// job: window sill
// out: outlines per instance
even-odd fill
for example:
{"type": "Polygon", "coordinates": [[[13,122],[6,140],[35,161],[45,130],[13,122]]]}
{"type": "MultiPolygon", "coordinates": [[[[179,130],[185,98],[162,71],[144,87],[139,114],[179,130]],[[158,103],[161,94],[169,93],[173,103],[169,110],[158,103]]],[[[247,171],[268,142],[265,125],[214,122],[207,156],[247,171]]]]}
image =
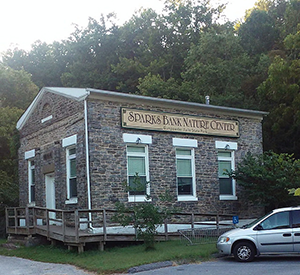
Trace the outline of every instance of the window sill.
{"type": "Polygon", "coordinates": [[[219,198],[221,200],[237,200],[237,196],[229,195],[220,195],[219,198]]]}
{"type": "Polygon", "coordinates": [[[34,207],[36,205],[35,202],[31,202],[27,204],[27,207],[34,207]]]}
{"type": "Polygon", "coordinates": [[[194,196],[182,195],[183,196],[178,196],[178,201],[198,201],[198,198],[194,196]]]}
{"type": "Polygon", "coordinates": [[[75,198],[71,198],[66,200],[65,203],[66,204],[77,204],[78,202],[78,198],[77,197],[75,198]]]}
{"type": "Polygon", "coordinates": [[[145,196],[141,195],[136,195],[138,196],[129,196],[128,198],[128,202],[149,202],[153,201],[151,199],[147,199],[145,196]]]}

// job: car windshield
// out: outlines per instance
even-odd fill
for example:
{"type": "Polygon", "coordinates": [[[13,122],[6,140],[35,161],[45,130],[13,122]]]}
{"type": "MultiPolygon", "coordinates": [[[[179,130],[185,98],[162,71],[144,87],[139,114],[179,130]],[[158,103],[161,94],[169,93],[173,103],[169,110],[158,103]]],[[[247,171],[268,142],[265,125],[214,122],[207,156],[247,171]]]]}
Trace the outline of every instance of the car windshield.
{"type": "Polygon", "coordinates": [[[242,226],[242,228],[247,229],[245,228],[250,228],[257,223],[258,223],[265,218],[271,214],[273,212],[269,212],[269,213],[249,223],[242,226]]]}

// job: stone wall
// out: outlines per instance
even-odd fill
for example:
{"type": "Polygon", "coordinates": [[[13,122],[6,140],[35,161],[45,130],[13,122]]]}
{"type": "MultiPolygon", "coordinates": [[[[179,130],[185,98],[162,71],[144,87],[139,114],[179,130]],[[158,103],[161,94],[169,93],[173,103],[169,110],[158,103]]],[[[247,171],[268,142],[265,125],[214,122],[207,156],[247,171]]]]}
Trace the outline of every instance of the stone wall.
{"type": "Polygon", "coordinates": [[[84,109],[83,102],[79,102],[57,95],[50,93],[44,95],[20,132],[19,166],[20,196],[20,205],[24,206],[28,204],[28,164],[24,157],[25,152],[35,149],[35,155],[34,159],[35,163],[36,187],[36,205],[46,207],[45,190],[45,174],[54,172],[55,182],[56,208],[63,209],[75,207],[79,207],[87,208],[86,185],[85,150],[84,141],[85,137],[84,132],[84,109]],[[66,149],[62,147],[62,139],[71,136],[77,134],[77,145],[76,149],[77,161],[78,185],[78,197],[79,205],[65,205],[67,193],[66,186],[66,149]],[[50,115],[54,116],[51,120],[41,123],[41,120],[50,115]]]}
{"type": "MultiPolygon", "coordinates": [[[[192,211],[205,213],[210,212],[217,212],[226,214],[231,213],[249,217],[257,216],[262,213],[261,209],[250,204],[245,200],[241,188],[237,186],[238,201],[219,201],[219,192],[217,152],[215,148],[215,141],[229,141],[238,143],[238,149],[235,154],[236,162],[240,161],[247,151],[262,153],[262,134],[261,121],[242,117],[220,116],[198,112],[187,112],[183,114],[239,120],[240,126],[240,138],[230,138],[152,131],[121,128],[120,116],[122,107],[139,108],[139,106],[121,103],[95,101],[89,101],[89,128],[90,150],[92,203],[94,208],[113,208],[116,201],[128,202],[128,197],[122,184],[127,181],[126,147],[122,137],[123,133],[152,135],[152,142],[149,146],[149,156],[150,174],[151,194],[153,202],[158,201],[159,195],[170,189],[173,200],[172,205],[184,211],[192,211]],[[178,202],[176,194],[176,173],[175,150],[172,144],[172,138],[178,138],[197,139],[199,148],[195,148],[196,178],[196,189],[198,201],[178,202]]],[[[141,109],[161,112],[182,113],[182,110],[172,109],[159,109],[152,106],[143,105],[141,109]]]]}
{"type": "MultiPolygon", "coordinates": [[[[263,211],[247,202],[241,188],[237,186],[237,201],[219,201],[219,190],[217,154],[214,141],[238,142],[238,148],[235,155],[236,162],[240,161],[247,152],[262,153],[262,132],[261,121],[249,118],[200,112],[170,108],[160,108],[144,104],[142,105],[88,99],[88,119],[92,208],[114,208],[117,201],[128,202],[128,196],[123,185],[127,178],[126,145],[123,141],[123,133],[152,135],[152,142],[149,146],[149,155],[151,194],[153,202],[158,202],[159,195],[169,190],[173,198],[171,205],[183,211],[191,211],[203,213],[209,213],[238,214],[243,217],[251,217],[260,215],[263,211]],[[199,116],[232,120],[238,120],[240,124],[240,138],[234,138],[142,130],[121,128],[121,107],[199,116]],[[198,141],[198,146],[195,150],[196,178],[196,194],[199,201],[178,202],[176,192],[176,172],[175,149],[172,143],[172,138],[181,138],[194,139],[198,141]]],[[[45,195],[45,174],[53,172],[55,177],[56,209],[87,208],[87,190],[85,156],[84,104],[52,93],[45,93],[20,132],[19,168],[20,182],[20,206],[28,205],[28,163],[24,156],[25,152],[35,149],[36,185],[36,206],[46,206],[45,195]],[[78,203],[73,205],[65,204],[67,192],[66,187],[66,152],[62,145],[62,139],[77,134],[76,152],[78,203]],[[41,124],[41,120],[52,115],[52,119],[41,124]]]]}

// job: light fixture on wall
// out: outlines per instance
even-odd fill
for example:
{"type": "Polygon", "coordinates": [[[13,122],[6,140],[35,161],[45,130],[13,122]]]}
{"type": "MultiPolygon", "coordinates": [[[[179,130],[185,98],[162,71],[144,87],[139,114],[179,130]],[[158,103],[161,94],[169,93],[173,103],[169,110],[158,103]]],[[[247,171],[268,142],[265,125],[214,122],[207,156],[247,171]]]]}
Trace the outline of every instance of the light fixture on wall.
{"type": "Polygon", "coordinates": [[[136,144],[140,144],[141,142],[141,140],[139,136],[136,140],[136,144]]]}
{"type": "Polygon", "coordinates": [[[227,144],[226,143],[225,150],[230,150],[230,146],[231,145],[227,144]]]}
{"type": "Polygon", "coordinates": [[[207,94],[207,96],[205,96],[205,101],[206,105],[209,105],[210,103],[210,98],[207,94]]]}

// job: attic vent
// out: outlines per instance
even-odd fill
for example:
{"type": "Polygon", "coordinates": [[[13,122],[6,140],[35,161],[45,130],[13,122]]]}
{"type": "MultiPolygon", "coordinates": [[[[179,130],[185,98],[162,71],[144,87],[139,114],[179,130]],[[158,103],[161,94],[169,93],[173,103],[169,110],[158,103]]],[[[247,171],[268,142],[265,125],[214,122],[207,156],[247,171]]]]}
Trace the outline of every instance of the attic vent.
{"type": "Polygon", "coordinates": [[[41,122],[41,123],[45,123],[45,122],[50,120],[54,117],[51,115],[47,117],[42,119],[41,122]]]}

